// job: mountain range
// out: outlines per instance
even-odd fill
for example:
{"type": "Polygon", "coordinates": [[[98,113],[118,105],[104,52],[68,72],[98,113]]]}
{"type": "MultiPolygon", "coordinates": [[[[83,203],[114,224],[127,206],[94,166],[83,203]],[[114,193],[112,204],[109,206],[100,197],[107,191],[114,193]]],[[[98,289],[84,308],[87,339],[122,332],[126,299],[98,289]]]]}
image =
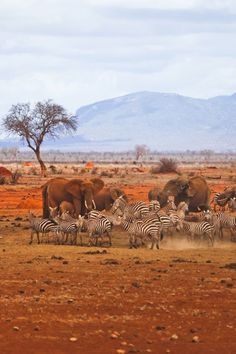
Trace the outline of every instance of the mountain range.
{"type": "Polygon", "coordinates": [[[212,149],[216,151],[235,150],[236,118],[236,93],[229,96],[219,96],[207,99],[197,99],[176,94],[162,93],[144,91],[98,102],[80,108],[75,112],[79,123],[78,132],[72,137],[63,137],[59,140],[45,142],[44,148],[77,151],[122,151],[134,149],[135,145],[144,144],[153,150],[164,151],[193,150],[212,149]]]}

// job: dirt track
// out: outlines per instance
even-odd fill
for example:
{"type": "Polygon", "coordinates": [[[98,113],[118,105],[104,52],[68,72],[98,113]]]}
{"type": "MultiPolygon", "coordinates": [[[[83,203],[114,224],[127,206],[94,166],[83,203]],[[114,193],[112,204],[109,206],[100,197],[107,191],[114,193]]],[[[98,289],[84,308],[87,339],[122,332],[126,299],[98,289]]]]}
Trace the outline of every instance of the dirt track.
{"type": "MultiPolygon", "coordinates": [[[[222,244],[216,245],[213,249],[203,245],[198,248],[187,248],[185,242],[180,239],[162,244],[162,249],[153,251],[147,249],[131,250],[127,249],[127,239],[124,233],[118,228],[113,231],[113,248],[91,248],[75,246],[28,245],[29,233],[25,219],[16,220],[16,214],[22,217],[27,211],[31,199],[40,207],[40,191],[34,186],[3,187],[1,195],[0,250],[1,287],[0,298],[0,353],[50,354],[81,353],[182,353],[236,353],[236,243],[230,243],[228,239],[222,244]],[[7,194],[13,197],[6,204],[7,194]],[[24,202],[23,207],[19,210],[19,204],[24,202]]],[[[145,195],[150,186],[141,184],[126,187],[130,195],[137,199],[145,195]]]]}

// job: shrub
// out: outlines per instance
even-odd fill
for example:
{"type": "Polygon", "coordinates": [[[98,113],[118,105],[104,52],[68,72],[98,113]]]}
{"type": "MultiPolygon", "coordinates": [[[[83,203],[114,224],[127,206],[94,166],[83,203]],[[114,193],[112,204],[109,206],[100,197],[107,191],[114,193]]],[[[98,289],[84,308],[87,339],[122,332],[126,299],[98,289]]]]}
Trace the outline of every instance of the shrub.
{"type": "Polygon", "coordinates": [[[150,173],[153,174],[158,174],[160,171],[160,166],[159,165],[157,166],[152,166],[150,170],[150,173]]]}
{"type": "Polygon", "coordinates": [[[17,184],[19,179],[20,179],[21,176],[22,178],[22,174],[17,170],[13,172],[12,173],[11,183],[13,184],[17,184]]]}
{"type": "Polygon", "coordinates": [[[99,172],[98,171],[97,167],[94,167],[91,171],[92,176],[93,175],[95,175],[99,172]]]}
{"type": "Polygon", "coordinates": [[[74,173],[77,174],[79,171],[79,167],[77,166],[73,166],[71,167],[74,173]]]}
{"type": "Polygon", "coordinates": [[[0,175],[0,185],[4,185],[6,181],[5,182],[5,177],[0,175]]]}
{"type": "Polygon", "coordinates": [[[160,164],[159,171],[160,173],[173,172],[177,172],[177,161],[175,159],[169,158],[164,158],[160,159],[160,164]]]}
{"type": "Polygon", "coordinates": [[[156,166],[152,166],[150,170],[150,173],[155,174],[162,173],[173,172],[177,172],[177,164],[176,160],[169,158],[161,158],[160,161],[159,165],[156,166]]]}
{"type": "Polygon", "coordinates": [[[50,165],[49,167],[50,171],[52,174],[56,174],[57,173],[57,169],[55,165],[50,165]]]}
{"type": "Polygon", "coordinates": [[[108,171],[102,171],[100,174],[101,177],[107,177],[112,178],[113,176],[114,175],[110,172],[108,171]]]}
{"type": "Polygon", "coordinates": [[[38,169],[35,167],[31,167],[28,172],[29,175],[38,175],[40,173],[38,169]]]}

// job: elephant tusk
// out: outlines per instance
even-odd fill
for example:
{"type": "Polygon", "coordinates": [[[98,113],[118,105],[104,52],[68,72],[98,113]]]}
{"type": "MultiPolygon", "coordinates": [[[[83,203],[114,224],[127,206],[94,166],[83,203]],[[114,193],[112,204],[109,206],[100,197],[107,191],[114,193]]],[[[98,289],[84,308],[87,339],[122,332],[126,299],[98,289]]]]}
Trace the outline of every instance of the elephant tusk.
{"type": "Polygon", "coordinates": [[[92,200],[92,203],[94,207],[95,210],[96,208],[96,204],[94,200],[92,200]]]}
{"type": "Polygon", "coordinates": [[[88,206],[86,200],[85,201],[85,206],[87,210],[88,208],[88,206]]]}

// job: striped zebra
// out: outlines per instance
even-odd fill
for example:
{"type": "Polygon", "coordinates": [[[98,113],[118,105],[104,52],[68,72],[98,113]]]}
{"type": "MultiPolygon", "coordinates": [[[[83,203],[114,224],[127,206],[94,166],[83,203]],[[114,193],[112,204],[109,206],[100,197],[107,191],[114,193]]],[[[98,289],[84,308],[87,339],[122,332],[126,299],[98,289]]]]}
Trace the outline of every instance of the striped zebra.
{"type": "MultiPolygon", "coordinates": [[[[82,223],[81,219],[74,219],[74,221],[70,220],[63,220],[61,217],[57,216],[53,219],[57,224],[58,228],[57,231],[57,235],[61,234],[61,241],[59,240],[59,236],[57,240],[58,242],[63,244],[68,242],[69,236],[71,236],[71,244],[77,245],[77,239],[79,230],[80,231],[82,223]]],[[[82,236],[80,232],[80,243],[82,247],[82,236]]]]}
{"type": "Polygon", "coordinates": [[[142,216],[142,220],[145,219],[151,218],[152,217],[154,218],[158,216],[158,213],[160,209],[160,205],[159,201],[155,200],[153,200],[149,202],[148,208],[149,210],[147,214],[146,213],[142,216]]]}
{"type": "Polygon", "coordinates": [[[97,247],[98,241],[99,240],[100,240],[100,244],[105,241],[104,240],[103,238],[105,234],[108,238],[108,241],[110,246],[112,245],[111,238],[112,224],[107,218],[103,216],[104,217],[99,217],[92,219],[91,218],[86,220],[86,227],[89,238],[89,245],[96,245],[97,247]]]}
{"type": "Polygon", "coordinates": [[[29,212],[28,217],[30,225],[31,231],[31,235],[30,239],[29,244],[32,244],[34,234],[36,233],[38,244],[40,243],[40,233],[42,234],[42,238],[44,235],[48,235],[50,231],[51,232],[56,233],[57,231],[57,225],[52,220],[48,219],[44,219],[37,217],[31,212],[29,212]]]}
{"type": "Polygon", "coordinates": [[[186,213],[188,210],[188,205],[187,203],[183,201],[184,202],[180,202],[176,210],[177,211],[175,211],[170,210],[168,214],[173,217],[175,216],[182,220],[184,220],[186,213]]]}
{"type": "Polygon", "coordinates": [[[128,204],[126,200],[121,196],[115,200],[111,209],[111,213],[115,215],[123,217],[128,221],[132,221],[136,219],[141,219],[143,216],[148,214],[149,210],[146,204],[142,201],[138,201],[131,204],[128,204]]]}
{"type": "Polygon", "coordinates": [[[151,200],[149,203],[149,211],[153,211],[157,212],[159,211],[161,207],[160,206],[160,202],[156,200],[151,200]]]}
{"type": "Polygon", "coordinates": [[[212,204],[213,202],[214,208],[215,213],[217,209],[217,205],[218,206],[220,210],[225,211],[225,208],[229,200],[229,198],[227,197],[221,196],[224,194],[220,192],[216,192],[218,193],[215,193],[213,198],[211,202],[212,204]]]}
{"type": "Polygon", "coordinates": [[[169,199],[167,202],[167,203],[164,207],[159,210],[158,214],[161,215],[167,215],[171,213],[172,213],[177,210],[177,208],[173,200],[169,199]]]}
{"type": "Polygon", "coordinates": [[[218,222],[219,226],[219,236],[222,240],[223,238],[223,229],[229,229],[231,234],[231,241],[233,241],[235,237],[236,225],[236,216],[230,215],[223,212],[219,212],[212,215],[212,221],[213,225],[217,225],[218,222]]]}
{"type": "Polygon", "coordinates": [[[150,218],[146,220],[140,220],[132,222],[127,221],[126,219],[122,218],[121,224],[126,231],[128,232],[129,236],[129,247],[132,248],[138,248],[137,239],[140,239],[142,245],[143,243],[144,245],[145,241],[151,241],[151,249],[155,248],[159,249],[160,238],[162,227],[162,225],[158,218],[150,218]]]}
{"type": "Polygon", "coordinates": [[[189,240],[192,241],[193,241],[195,236],[200,237],[206,237],[212,246],[213,246],[214,242],[214,238],[213,233],[214,229],[212,225],[209,222],[205,221],[197,222],[193,222],[183,221],[182,226],[183,224],[183,231],[189,235],[190,236],[189,240]]]}

